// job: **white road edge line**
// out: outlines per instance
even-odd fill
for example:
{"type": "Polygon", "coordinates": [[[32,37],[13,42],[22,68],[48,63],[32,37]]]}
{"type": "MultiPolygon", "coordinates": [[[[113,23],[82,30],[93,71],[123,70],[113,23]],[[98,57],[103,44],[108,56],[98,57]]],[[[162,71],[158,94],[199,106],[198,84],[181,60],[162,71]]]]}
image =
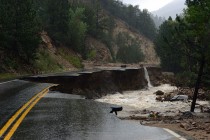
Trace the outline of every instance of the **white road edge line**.
{"type": "Polygon", "coordinates": [[[15,81],[17,81],[17,79],[13,80],[0,83],[0,85],[8,83],[15,81]]]}
{"type": "Polygon", "coordinates": [[[186,139],[173,131],[166,128],[163,128],[164,130],[178,138],[178,139],[183,140],[188,140],[186,139]]]}

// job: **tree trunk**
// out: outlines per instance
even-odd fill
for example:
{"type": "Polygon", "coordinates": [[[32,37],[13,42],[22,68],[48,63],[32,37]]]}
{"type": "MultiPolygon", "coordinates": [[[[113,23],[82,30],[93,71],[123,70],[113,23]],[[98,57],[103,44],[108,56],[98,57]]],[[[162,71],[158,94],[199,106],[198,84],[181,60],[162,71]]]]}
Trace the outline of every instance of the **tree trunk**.
{"type": "Polygon", "coordinates": [[[204,55],[201,59],[199,71],[198,73],[196,82],[195,87],[194,95],[193,96],[193,100],[191,106],[191,110],[189,111],[194,112],[196,102],[199,88],[200,88],[200,85],[202,77],[205,64],[205,59],[204,55]]]}

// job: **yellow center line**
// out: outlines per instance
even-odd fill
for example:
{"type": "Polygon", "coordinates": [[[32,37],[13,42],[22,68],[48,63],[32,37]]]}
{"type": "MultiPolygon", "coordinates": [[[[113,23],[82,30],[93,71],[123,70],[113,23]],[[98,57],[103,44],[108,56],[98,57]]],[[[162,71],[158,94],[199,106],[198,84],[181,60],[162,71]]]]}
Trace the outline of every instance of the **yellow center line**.
{"type": "Polygon", "coordinates": [[[39,96],[47,91],[48,91],[49,88],[53,86],[55,86],[57,85],[54,85],[50,86],[46,88],[37,94],[33,97],[19,109],[6,123],[2,128],[1,130],[0,128],[0,137],[4,134],[11,125],[22,112],[30,105],[32,101],[33,101],[39,96]]]}
{"type": "Polygon", "coordinates": [[[18,110],[7,122],[0,131],[0,138],[10,126],[15,120],[24,109],[36,98],[43,93],[43,91],[39,93],[32,98],[18,110]]]}
{"type": "Polygon", "coordinates": [[[21,123],[26,116],[30,111],[37,103],[43,96],[47,94],[49,90],[45,90],[45,92],[36,99],[25,111],[16,122],[10,130],[4,139],[5,140],[10,140],[10,139],[21,123]]]}

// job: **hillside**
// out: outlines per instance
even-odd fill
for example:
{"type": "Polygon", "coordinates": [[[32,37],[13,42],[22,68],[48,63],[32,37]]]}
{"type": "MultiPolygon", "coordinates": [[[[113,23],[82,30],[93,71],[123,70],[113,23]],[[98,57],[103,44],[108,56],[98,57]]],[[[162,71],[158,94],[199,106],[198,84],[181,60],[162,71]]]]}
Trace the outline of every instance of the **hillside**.
{"type": "MultiPolygon", "coordinates": [[[[127,24],[120,20],[116,18],[115,20],[116,24],[115,29],[114,27],[113,34],[114,38],[116,38],[119,33],[128,33],[132,38],[141,42],[139,47],[142,51],[145,56],[145,58],[143,62],[140,63],[157,64],[159,64],[159,58],[158,58],[154,49],[154,45],[152,41],[147,38],[139,33],[131,29],[127,24]]],[[[111,53],[106,44],[105,44],[99,40],[91,36],[88,36],[85,41],[86,45],[89,49],[94,50],[93,52],[93,56],[92,56],[88,59],[96,64],[104,64],[112,62],[113,59],[111,53]]],[[[49,52],[51,58],[52,57],[53,58],[55,62],[62,66],[65,70],[76,70],[77,68],[73,65],[71,63],[58,53],[60,49],[60,47],[59,46],[55,46],[50,38],[45,31],[43,34],[42,32],[42,40],[46,50],[49,52]]],[[[68,49],[67,47],[63,47],[67,53],[66,55],[72,55],[81,58],[77,53],[72,50],[68,49]]],[[[115,56],[116,56],[119,49],[120,48],[116,45],[118,44],[113,44],[113,47],[115,56]]]]}
{"type": "MultiPolygon", "coordinates": [[[[137,32],[136,30],[132,29],[128,26],[126,26],[126,25],[123,21],[116,19],[116,28],[114,30],[113,34],[116,39],[117,34],[121,33],[125,32],[123,33],[128,33],[133,39],[138,41],[139,42],[140,42],[139,48],[140,48],[145,56],[145,58],[143,62],[141,63],[158,64],[159,64],[159,60],[157,56],[155,51],[153,42],[149,39],[143,35],[137,32]]],[[[116,52],[118,49],[119,48],[116,48],[116,52]]]]}
{"type": "Polygon", "coordinates": [[[185,4],[185,0],[174,0],[168,4],[160,9],[156,11],[152,12],[153,14],[161,17],[165,17],[167,20],[170,15],[174,20],[176,18],[176,14],[178,14],[178,15],[183,13],[183,9],[186,8],[185,4]]]}
{"type": "Polygon", "coordinates": [[[24,74],[31,73],[35,74],[40,73],[71,70],[80,69],[84,67],[83,62],[92,62],[96,64],[115,63],[137,64],[142,63],[159,64],[159,60],[156,55],[152,41],[156,35],[156,31],[154,23],[150,17],[150,13],[145,10],[141,11],[138,7],[125,5],[122,2],[114,0],[103,0],[97,1],[93,0],[85,1],[65,0],[61,1],[57,0],[46,1],[38,0],[34,3],[28,1],[14,6],[11,1],[2,0],[0,3],[1,12],[0,10],[0,41],[1,45],[0,50],[1,55],[0,60],[1,64],[0,69],[0,73],[9,73],[24,74]],[[4,9],[6,5],[8,9],[4,9]],[[11,14],[17,12],[19,14],[11,14]],[[23,7],[29,7],[26,9],[23,7]],[[14,22],[18,19],[18,22],[14,22]]]}

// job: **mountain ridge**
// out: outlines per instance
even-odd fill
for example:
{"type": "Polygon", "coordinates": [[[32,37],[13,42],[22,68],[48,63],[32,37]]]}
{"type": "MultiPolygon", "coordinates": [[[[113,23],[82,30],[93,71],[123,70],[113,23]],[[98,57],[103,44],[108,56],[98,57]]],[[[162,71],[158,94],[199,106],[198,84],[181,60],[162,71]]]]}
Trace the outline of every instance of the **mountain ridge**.
{"type": "Polygon", "coordinates": [[[183,13],[183,9],[186,8],[185,4],[185,0],[173,0],[173,1],[163,7],[158,10],[152,12],[152,14],[157,15],[163,17],[165,17],[167,20],[170,15],[174,20],[176,18],[176,14],[178,14],[178,15],[183,13]]]}

